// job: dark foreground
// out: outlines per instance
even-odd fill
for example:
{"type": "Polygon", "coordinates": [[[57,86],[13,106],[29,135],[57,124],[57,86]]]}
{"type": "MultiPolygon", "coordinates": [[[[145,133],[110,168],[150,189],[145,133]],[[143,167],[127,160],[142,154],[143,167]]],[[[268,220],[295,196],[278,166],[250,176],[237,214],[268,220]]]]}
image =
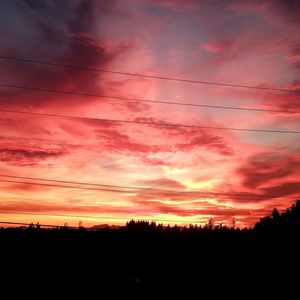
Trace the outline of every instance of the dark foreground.
{"type": "Polygon", "coordinates": [[[273,230],[237,230],[226,228],[209,228],[200,231],[192,228],[184,230],[174,229],[165,230],[151,228],[147,225],[113,230],[86,231],[86,230],[28,228],[24,229],[0,229],[1,287],[2,294],[8,292],[10,297],[4,299],[35,297],[42,299],[54,299],[78,297],[85,299],[106,299],[132,297],[158,299],[164,296],[167,300],[176,295],[183,299],[206,299],[218,294],[225,296],[236,296],[241,299],[257,297],[263,293],[276,293],[281,290],[286,293],[299,284],[299,231],[273,230]]]}

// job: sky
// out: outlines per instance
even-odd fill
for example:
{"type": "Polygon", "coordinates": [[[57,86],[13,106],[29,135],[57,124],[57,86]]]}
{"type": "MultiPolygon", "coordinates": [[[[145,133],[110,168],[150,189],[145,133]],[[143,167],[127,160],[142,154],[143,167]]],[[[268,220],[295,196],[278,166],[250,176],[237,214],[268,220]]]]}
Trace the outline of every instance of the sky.
{"type": "MultiPolygon", "coordinates": [[[[216,127],[300,131],[300,1],[170,0],[55,0],[2,0],[0,4],[0,55],[82,67],[77,69],[0,59],[0,84],[66,91],[67,95],[0,86],[0,109],[106,119],[216,127]],[[218,86],[93,71],[86,68],[139,74],[289,90],[290,92],[218,86]],[[117,97],[273,110],[282,112],[218,109],[190,106],[119,100],[109,97],[117,97]],[[106,98],[69,94],[68,92],[102,95],[106,98]]],[[[78,225],[79,220],[86,226],[104,223],[121,224],[131,219],[148,219],[171,224],[206,223],[210,218],[217,223],[251,226],[275,207],[282,211],[292,204],[300,195],[300,134],[161,126],[153,125],[51,117],[0,112],[0,218],[4,221],[78,225]],[[70,182],[66,183],[17,178],[26,177],[70,182]],[[102,186],[69,183],[76,182],[106,185],[102,186]],[[41,183],[49,185],[27,184],[23,182],[41,183]]]]}

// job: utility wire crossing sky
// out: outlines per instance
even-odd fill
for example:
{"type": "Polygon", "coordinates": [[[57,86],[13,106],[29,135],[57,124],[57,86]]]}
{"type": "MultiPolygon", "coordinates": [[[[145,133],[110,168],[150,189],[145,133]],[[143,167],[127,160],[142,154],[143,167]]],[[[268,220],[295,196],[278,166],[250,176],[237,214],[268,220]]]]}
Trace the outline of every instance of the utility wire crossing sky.
{"type": "Polygon", "coordinates": [[[241,224],[253,224],[276,207],[281,211],[292,204],[299,194],[300,158],[299,149],[300,75],[299,28],[299,3],[294,1],[263,1],[251,4],[244,1],[165,1],[147,0],[114,1],[70,0],[54,2],[44,1],[21,2],[13,0],[0,3],[1,35],[0,58],[1,71],[0,90],[0,161],[2,173],[0,211],[6,222],[31,223],[35,215],[41,224],[50,224],[54,215],[62,215],[65,223],[79,222],[70,216],[89,216],[87,225],[94,225],[104,216],[111,223],[124,223],[128,218],[170,220],[183,223],[195,222],[204,224],[212,217],[216,222],[231,224],[234,217],[241,224]],[[75,182],[102,184],[104,188],[87,186],[81,189],[75,188],[75,182]],[[152,187],[155,191],[139,189],[132,194],[126,187],[152,187]],[[110,191],[118,189],[123,191],[117,194],[110,191]]]}

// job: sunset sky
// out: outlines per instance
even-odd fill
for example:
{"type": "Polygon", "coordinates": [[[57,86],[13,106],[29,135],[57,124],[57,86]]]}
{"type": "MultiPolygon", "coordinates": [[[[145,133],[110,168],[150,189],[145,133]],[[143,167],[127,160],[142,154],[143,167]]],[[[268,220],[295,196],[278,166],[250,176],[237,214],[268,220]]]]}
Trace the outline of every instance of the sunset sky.
{"type": "MultiPolygon", "coordinates": [[[[0,109],[97,118],[218,127],[296,131],[300,131],[300,1],[288,1],[151,0],[44,0],[1,0],[0,5],[0,55],[89,68],[185,79],[291,90],[290,92],[228,87],[157,79],[30,63],[0,58],[0,84],[150,100],[276,110],[284,112],[232,110],[131,101],[29,90],[0,86],[0,109]]],[[[242,226],[253,224],[275,208],[284,209],[291,205],[300,194],[300,134],[237,131],[95,121],[87,119],[70,119],[0,112],[0,219],[4,221],[78,225],[79,219],[87,226],[104,223],[119,224],[131,219],[152,219],[172,224],[205,223],[212,217],[216,223],[232,223],[233,218],[242,226]],[[97,188],[102,187],[5,177],[1,175],[120,186],[101,188],[117,192],[71,188],[65,186],[97,188]],[[1,180],[61,185],[66,187],[34,185],[1,180]],[[123,187],[140,187],[144,189],[129,189],[123,187]]]]}

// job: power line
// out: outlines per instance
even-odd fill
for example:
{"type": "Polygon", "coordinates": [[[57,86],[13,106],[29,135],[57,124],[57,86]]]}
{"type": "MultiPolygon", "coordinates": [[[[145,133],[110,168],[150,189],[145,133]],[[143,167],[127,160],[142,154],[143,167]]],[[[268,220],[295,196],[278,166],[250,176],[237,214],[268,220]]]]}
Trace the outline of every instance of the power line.
{"type": "MultiPolygon", "coordinates": [[[[120,188],[129,189],[148,190],[161,191],[170,192],[174,192],[173,190],[164,189],[160,189],[149,187],[126,186],[118,185],[103,184],[93,183],[82,182],[74,181],[56,180],[52,179],[48,179],[32,177],[16,176],[10,175],[0,174],[0,177],[5,177],[22,179],[31,180],[45,181],[61,183],[66,183],[82,185],[101,186],[107,187],[120,188]]],[[[182,192],[180,191],[175,191],[175,192],[179,192],[182,192]]]]}
{"type": "MultiPolygon", "coordinates": [[[[1,174],[0,173],[0,177],[4,177],[21,179],[30,180],[43,181],[59,183],[65,183],[81,185],[87,185],[105,187],[117,188],[124,189],[130,189],[148,191],[158,192],[175,193],[182,193],[186,194],[191,192],[174,190],[149,187],[128,186],[120,185],[99,184],[95,183],[91,183],[74,181],[68,181],[60,180],[48,179],[32,177],[17,176],[1,174]]],[[[217,193],[202,193],[206,195],[211,194],[217,195],[215,194],[217,193]]],[[[121,192],[126,192],[126,190],[125,191],[121,190],[121,192]]]]}
{"type": "Polygon", "coordinates": [[[105,98],[109,100],[127,101],[131,101],[149,103],[154,103],[172,105],[182,106],[197,107],[209,108],[214,109],[220,109],[239,110],[246,111],[263,112],[286,113],[300,113],[300,111],[283,110],[279,110],[258,108],[251,108],[243,107],[227,106],[213,105],[203,104],[189,103],[169,101],[157,100],[146,99],[138,98],[133,98],[116,96],[112,96],[100,94],[82,92],[72,91],[67,91],[52,89],[40,88],[24,86],[8,84],[0,84],[1,87],[20,89],[24,90],[28,90],[38,92],[44,92],[57,94],[72,95],[91,97],[100,98],[105,98]]]}
{"type": "MultiPolygon", "coordinates": [[[[23,215],[42,216],[61,217],[80,218],[84,218],[89,219],[87,218],[96,219],[102,219],[119,220],[123,220],[126,218],[121,217],[117,217],[99,216],[83,215],[65,214],[59,214],[41,213],[27,212],[23,212],[5,211],[6,212],[0,211],[0,214],[12,214],[23,215]]],[[[147,219],[149,220],[153,220],[154,221],[158,219],[147,219]]],[[[134,219],[134,216],[133,217],[134,219]]]]}
{"type": "Polygon", "coordinates": [[[239,128],[222,127],[210,126],[194,125],[165,123],[150,121],[126,120],[111,119],[99,118],[85,117],[65,115],[57,114],[43,113],[23,111],[11,110],[0,109],[1,112],[21,114],[34,115],[59,118],[64,118],[82,120],[86,120],[102,122],[118,123],[131,124],[138,124],[151,125],[167,127],[174,127],[191,128],[221,130],[237,131],[250,132],[272,133],[289,134],[300,134],[300,131],[278,130],[261,129],[239,128]]]}
{"type": "Polygon", "coordinates": [[[163,76],[159,76],[136,73],[117,71],[87,67],[70,65],[44,61],[29,59],[14,57],[1,55],[0,59],[4,59],[14,61],[44,65],[59,67],[74,69],[91,71],[105,73],[130,76],[141,77],[145,78],[154,79],[173,81],[190,83],[210,85],[226,87],[237,88],[255,89],[259,90],[272,91],[284,92],[295,93],[299,93],[299,90],[286,89],[276,88],[262,87],[256,86],[242,85],[225,83],[208,81],[204,81],[187,79],[170,77],[163,76]]]}
{"type": "MultiPolygon", "coordinates": [[[[127,222],[128,219],[134,220],[137,221],[149,221],[158,222],[156,221],[165,222],[179,223],[194,224],[202,224],[205,222],[193,221],[189,220],[187,221],[183,221],[172,219],[141,218],[135,218],[135,216],[132,216],[128,218],[118,217],[100,216],[81,215],[67,214],[55,214],[45,213],[23,212],[6,212],[0,211],[0,214],[10,214],[21,215],[38,216],[42,216],[72,218],[91,219],[95,219],[116,220],[121,220],[127,222]]],[[[239,225],[244,225],[245,223],[241,220],[236,222],[243,222],[243,224],[236,224],[239,225]]],[[[64,227],[62,226],[57,226],[60,227],[64,227]]],[[[230,222],[231,220],[227,221],[230,222]]]]}
{"type": "MultiPolygon", "coordinates": [[[[256,197],[257,196],[233,194],[223,193],[204,192],[194,191],[190,192],[164,189],[159,189],[143,187],[124,186],[120,185],[94,184],[96,183],[87,183],[72,181],[67,181],[47,179],[28,177],[20,176],[16,176],[0,174],[0,177],[16,178],[20,179],[31,180],[43,181],[59,183],[67,183],[71,184],[84,185],[103,186],[116,188],[141,190],[150,191],[161,192],[183,194],[199,193],[205,196],[210,195],[229,196],[227,195],[235,196],[250,197],[259,198],[263,196],[259,195],[256,197]]],[[[35,184],[39,185],[40,183],[29,182],[17,181],[3,180],[3,182],[10,182],[30,184],[35,184]]],[[[84,187],[78,187],[62,185],[49,185],[50,186],[59,187],[66,187],[82,189],[87,189],[84,187]]],[[[125,190],[96,189],[94,190],[121,192],[128,192],[125,190]]],[[[40,185],[44,185],[48,186],[48,185],[48,184],[42,184],[40,185]]],[[[131,192],[136,193],[136,191],[128,191],[131,192]]]]}
{"type": "MultiPolygon", "coordinates": [[[[98,216],[83,215],[65,214],[56,214],[42,213],[22,212],[1,212],[0,210],[0,214],[14,214],[40,216],[62,217],[79,218],[83,218],[87,219],[89,218],[94,219],[98,219],[117,220],[128,220],[128,218],[119,217],[98,216]]],[[[145,218],[142,219],[140,218],[135,218],[135,216],[129,217],[131,219],[138,221],[146,220],[151,221],[165,221],[181,223],[190,223],[190,221],[181,221],[173,219],[165,219],[145,218]]],[[[200,223],[198,222],[191,222],[194,223],[200,223]]]]}
{"type": "Polygon", "coordinates": [[[62,185],[46,183],[40,183],[30,182],[11,180],[6,180],[0,179],[0,182],[15,183],[22,184],[26,184],[43,186],[56,187],[67,188],[80,189],[84,190],[103,191],[111,192],[124,193],[136,193],[132,191],[117,190],[113,189],[96,188],[82,187],[81,187],[65,185],[62,185]]]}
{"type": "MultiPolygon", "coordinates": [[[[265,199],[267,197],[264,195],[245,195],[237,193],[215,192],[190,191],[182,191],[166,189],[162,189],[149,187],[142,187],[132,186],[116,185],[102,184],[90,183],[74,181],[68,181],[60,180],[48,179],[33,177],[18,176],[10,175],[0,174],[0,177],[14,178],[28,180],[42,181],[58,183],[64,183],[82,185],[87,185],[104,187],[108,187],[122,189],[134,189],[135,191],[128,191],[131,193],[136,193],[136,189],[137,190],[142,190],[148,192],[162,192],[167,194],[176,195],[186,194],[187,196],[195,194],[208,197],[209,196],[225,196],[239,198],[244,199],[250,198],[257,199],[261,198],[265,199]]],[[[78,187],[62,185],[50,185],[48,186],[60,187],[86,189],[85,187],[78,187]]],[[[127,193],[127,190],[94,189],[96,190],[118,192],[123,192],[127,193]]],[[[34,184],[38,184],[40,183],[17,181],[12,181],[17,183],[34,184]]],[[[276,197],[270,197],[273,199],[286,199],[288,198],[276,197]]],[[[8,182],[12,182],[9,179],[8,182]]],[[[40,185],[46,185],[45,183],[40,185]]]]}
{"type": "MultiPolygon", "coordinates": [[[[31,223],[19,222],[1,221],[0,220],[0,224],[11,225],[31,226],[35,226],[51,228],[63,228],[67,227],[69,229],[79,229],[80,227],[71,226],[67,225],[61,225],[45,224],[35,223],[37,224],[31,223]]],[[[243,222],[243,224],[235,224],[238,226],[247,226],[247,224],[243,222]]],[[[88,227],[85,229],[93,229],[93,227],[88,227]]],[[[221,224],[217,224],[215,225],[220,225],[224,223],[219,223],[221,224]]],[[[198,224],[193,222],[192,222],[194,224],[198,224]]],[[[138,221],[137,219],[136,221],[138,221]]],[[[182,221],[181,223],[183,223],[182,221]]],[[[249,223],[248,225],[250,225],[249,223]]]]}
{"type": "MultiPolygon", "coordinates": [[[[55,228],[61,228],[65,227],[64,225],[42,224],[39,223],[35,224],[31,223],[17,222],[1,221],[0,220],[0,224],[10,225],[14,225],[29,226],[33,226],[31,225],[36,226],[44,227],[55,228]]],[[[68,226],[67,227],[71,229],[75,229],[76,227],[76,229],[79,227],[68,226]]]]}

